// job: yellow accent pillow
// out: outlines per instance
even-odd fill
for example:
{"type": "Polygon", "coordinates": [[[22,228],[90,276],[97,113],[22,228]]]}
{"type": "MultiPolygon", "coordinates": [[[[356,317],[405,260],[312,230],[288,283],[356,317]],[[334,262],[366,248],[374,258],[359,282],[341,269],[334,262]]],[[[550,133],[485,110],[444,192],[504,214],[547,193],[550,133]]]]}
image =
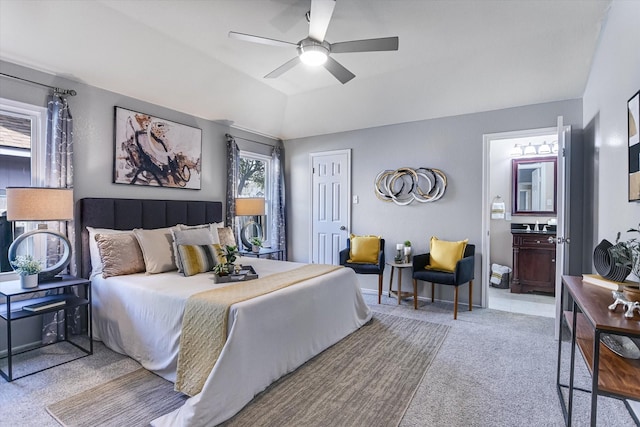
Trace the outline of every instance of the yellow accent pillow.
{"type": "Polygon", "coordinates": [[[374,236],[370,235],[364,236],[359,236],[351,234],[350,237],[350,252],[348,262],[353,263],[377,264],[380,250],[380,236],[374,236]]]}
{"type": "Polygon", "coordinates": [[[453,272],[458,261],[463,258],[468,239],[453,242],[440,240],[435,236],[431,238],[430,245],[430,264],[425,268],[429,269],[453,272]]]}

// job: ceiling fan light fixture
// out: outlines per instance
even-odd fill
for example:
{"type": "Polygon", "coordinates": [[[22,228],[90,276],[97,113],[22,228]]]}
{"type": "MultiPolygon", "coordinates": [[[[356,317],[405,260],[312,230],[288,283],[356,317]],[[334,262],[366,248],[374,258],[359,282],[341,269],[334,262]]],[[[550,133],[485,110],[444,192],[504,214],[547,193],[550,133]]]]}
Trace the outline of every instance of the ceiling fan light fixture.
{"type": "Polygon", "coordinates": [[[318,66],[322,65],[328,60],[329,48],[326,42],[321,43],[308,39],[307,39],[300,42],[298,49],[300,61],[307,65],[314,66],[318,66]]]}

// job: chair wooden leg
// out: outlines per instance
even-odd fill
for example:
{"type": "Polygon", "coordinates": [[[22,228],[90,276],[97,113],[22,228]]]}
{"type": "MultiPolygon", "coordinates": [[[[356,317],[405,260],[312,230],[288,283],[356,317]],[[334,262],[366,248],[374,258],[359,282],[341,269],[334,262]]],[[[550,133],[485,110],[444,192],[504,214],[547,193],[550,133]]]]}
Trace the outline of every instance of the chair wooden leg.
{"type": "Polygon", "coordinates": [[[473,280],[470,280],[469,283],[469,311],[472,311],[472,294],[473,284],[473,280]]]}
{"type": "Polygon", "coordinates": [[[432,281],[431,284],[431,297],[432,303],[434,302],[435,290],[435,285],[432,281]]]}
{"type": "Polygon", "coordinates": [[[458,304],[458,292],[459,286],[455,286],[454,297],[454,320],[458,319],[457,318],[458,304]]]}
{"type": "Polygon", "coordinates": [[[391,272],[390,275],[389,284],[388,297],[391,297],[392,285],[394,271],[394,267],[392,264],[391,268],[391,272]]]}
{"type": "Polygon", "coordinates": [[[378,304],[381,304],[382,284],[383,282],[383,275],[381,274],[379,275],[378,284],[378,304]]]}
{"type": "Polygon", "coordinates": [[[413,279],[413,291],[414,305],[414,309],[418,310],[417,309],[418,307],[417,298],[417,280],[415,279],[413,279]]]}

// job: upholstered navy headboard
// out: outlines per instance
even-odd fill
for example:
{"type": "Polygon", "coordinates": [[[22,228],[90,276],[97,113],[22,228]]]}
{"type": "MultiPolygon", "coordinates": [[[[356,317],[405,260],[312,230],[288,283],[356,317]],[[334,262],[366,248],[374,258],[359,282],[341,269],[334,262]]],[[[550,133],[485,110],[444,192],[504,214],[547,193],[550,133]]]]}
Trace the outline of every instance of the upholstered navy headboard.
{"type": "Polygon", "coordinates": [[[137,228],[153,229],[172,226],[178,224],[193,225],[216,222],[222,222],[222,202],[210,201],[190,201],[104,198],[85,198],[78,201],[76,216],[79,220],[81,237],[79,250],[80,258],[78,269],[82,277],[88,278],[91,270],[88,235],[87,226],[93,227],[126,230],[137,228]]]}

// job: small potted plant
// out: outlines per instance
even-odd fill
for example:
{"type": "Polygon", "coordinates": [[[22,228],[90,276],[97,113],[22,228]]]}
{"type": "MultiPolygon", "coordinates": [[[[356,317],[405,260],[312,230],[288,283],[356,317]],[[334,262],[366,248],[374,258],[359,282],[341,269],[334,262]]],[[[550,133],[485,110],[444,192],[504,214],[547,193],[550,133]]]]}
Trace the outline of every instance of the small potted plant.
{"type": "MultiPolygon", "coordinates": [[[[618,232],[616,240],[616,244],[612,246],[609,250],[612,255],[616,265],[630,269],[633,274],[640,278],[640,242],[636,237],[625,241],[620,241],[621,233],[618,232]]],[[[637,230],[632,228],[626,231],[629,233],[640,233],[640,223],[637,230]]]]}
{"type": "Polygon", "coordinates": [[[20,276],[21,287],[26,289],[38,287],[38,274],[43,269],[40,261],[36,260],[30,255],[19,255],[10,263],[14,269],[20,276]]]}
{"type": "Polygon", "coordinates": [[[263,243],[262,239],[258,237],[252,237],[250,240],[250,242],[252,246],[252,252],[257,253],[261,252],[260,251],[261,246],[262,248],[263,243]]]}
{"type": "Polygon", "coordinates": [[[225,276],[229,274],[230,273],[228,264],[220,263],[215,265],[212,271],[217,275],[220,276],[225,276]]]}
{"type": "Polygon", "coordinates": [[[234,264],[236,260],[239,253],[238,250],[237,246],[234,246],[226,245],[223,250],[223,255],[226,259],[227,260],[227,264],[232,265],[234,264]]]}

